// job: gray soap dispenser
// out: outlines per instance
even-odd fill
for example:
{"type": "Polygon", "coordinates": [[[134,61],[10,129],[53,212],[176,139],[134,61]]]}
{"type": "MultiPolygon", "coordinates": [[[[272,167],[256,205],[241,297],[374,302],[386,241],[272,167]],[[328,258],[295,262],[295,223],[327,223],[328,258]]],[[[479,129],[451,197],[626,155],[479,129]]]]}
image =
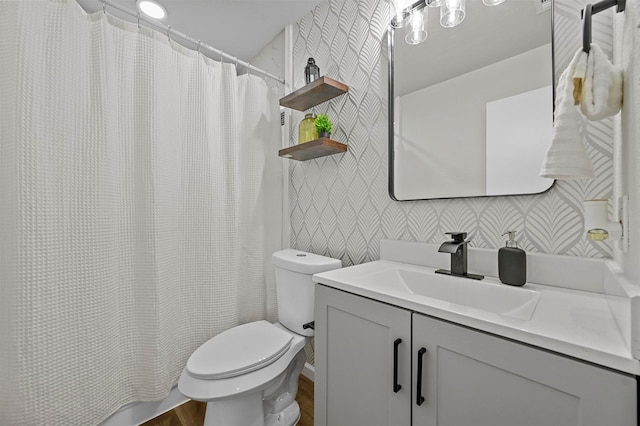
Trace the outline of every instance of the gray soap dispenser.
{"type": "Polygon", "coordinates": [[[509,285],[518,286],[524,285],[526,281],[526,255],[525,251],[518,247],[515,237],[516,231],[506,231],[503,236],[508,234],[508,239],[505,247],[500,248],[498,252],[498,274],[501,282],[509,285]]]}

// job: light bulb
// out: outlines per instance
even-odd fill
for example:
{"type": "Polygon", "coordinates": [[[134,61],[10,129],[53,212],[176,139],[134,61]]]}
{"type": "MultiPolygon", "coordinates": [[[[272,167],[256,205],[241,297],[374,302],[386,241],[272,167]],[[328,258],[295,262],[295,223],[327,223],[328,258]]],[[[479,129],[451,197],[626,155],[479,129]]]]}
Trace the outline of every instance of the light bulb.
{"type": "MultiPolygon", "coordinates": [[[[411,16],[409,20],[409,25],[407,28],[407,33],[405,37],[405,41],[409,44],[414,45],[421,43],[426,39],[428,34],[425,30],[425,17],[422,10],[417,10],[413,9],[411,13],[411,16]]],[[[427,14],[427,9],[424,9],[424,13],[427,14]]]]}
{"type": "Polygon", "coordinates": [[[401,28],[405,26],[409,20],[410,13],[409,8],[411,4],[411,0],[394,0],[392,3],[392,13],[391,26],[394,28],[401,28]]]}
{"type": "Polygon", "coordinates": [[[441,11],[440,22],[443,27],[448,28],[454,27],[460,24],[464,20],[465,16],[465,0],[446,0],[440,10],[441,11]]]}

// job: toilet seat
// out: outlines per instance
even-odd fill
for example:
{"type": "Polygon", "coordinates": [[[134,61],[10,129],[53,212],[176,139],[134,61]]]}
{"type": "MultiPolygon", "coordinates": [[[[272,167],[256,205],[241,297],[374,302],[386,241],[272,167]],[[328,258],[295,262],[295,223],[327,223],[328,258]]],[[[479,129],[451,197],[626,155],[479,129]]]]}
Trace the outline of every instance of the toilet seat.
{"type": "Polygon", "coordinates": [[[257,321],[232,328],[212,338],[201,346],[192,354],[187,363],[186,370],[195,378],[208,380],[223,379],[239,376],[265,367],[279,359],[290,348],[293,336],[280,328],[266,321],[257,321]]]}

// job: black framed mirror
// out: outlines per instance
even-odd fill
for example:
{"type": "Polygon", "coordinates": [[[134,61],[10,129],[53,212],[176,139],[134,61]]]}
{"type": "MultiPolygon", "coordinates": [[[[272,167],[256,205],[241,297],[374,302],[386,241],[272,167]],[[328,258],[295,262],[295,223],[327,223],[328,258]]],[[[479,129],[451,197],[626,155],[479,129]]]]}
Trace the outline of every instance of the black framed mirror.
{"type": "Polygon", "coordinates": [[[423,13],[428,38],[420,44],[410,45],[404,40],[409,28],[389,28],[387,38],[389,63],[389,194],[395,201],[407,200],[535,194],[547,191],[553,184],[554,180],[538,177],[540,166],[550,142],[553,123],[554,78],[553,65],[553,17],[551,0],[507,0],[496,6],[485,6],[481,0],[467,0],[464,21],[456,27],[446,28],[440,26],[440,9],[428,7],[420,0],[410,7],[423,13]]]}

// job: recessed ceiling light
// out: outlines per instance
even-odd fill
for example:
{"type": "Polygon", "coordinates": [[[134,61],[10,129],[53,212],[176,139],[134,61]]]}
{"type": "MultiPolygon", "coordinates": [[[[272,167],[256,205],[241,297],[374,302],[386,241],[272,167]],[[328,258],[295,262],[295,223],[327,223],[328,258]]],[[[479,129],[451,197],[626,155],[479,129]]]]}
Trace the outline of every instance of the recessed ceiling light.
{"type": "Polygon", "coordinates": [[[161,5],[155,1],[149,0],[137,0],[137,6],[138,10],[146,15],[155,19],[161,20],[167,17],[167,12],[165,8],[161,5]]]}

